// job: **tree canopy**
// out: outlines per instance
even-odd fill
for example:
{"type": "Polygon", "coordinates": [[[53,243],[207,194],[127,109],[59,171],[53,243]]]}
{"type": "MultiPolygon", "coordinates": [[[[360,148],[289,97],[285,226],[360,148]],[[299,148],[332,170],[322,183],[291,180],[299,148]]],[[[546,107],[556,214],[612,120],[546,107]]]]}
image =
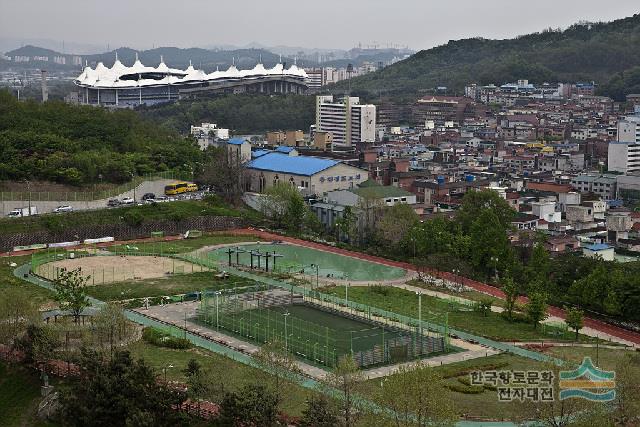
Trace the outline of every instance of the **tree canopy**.
{"type": "Polygon", "coordinates": [[[43,104],[32,101],[20,102],[7,91],[0,91],[0,152],[4,153],[0,161],[0,180],[45,180],[74,185],[101,182],[123,183],[130,180],[132,176],[195,165],[200,159],[201,153],[193,140],[184,138],[150,121],[141,119],[137,112],[129,110],[110,111],[106,109],[86,106],[76,106],[54,101],[43,104]]]}

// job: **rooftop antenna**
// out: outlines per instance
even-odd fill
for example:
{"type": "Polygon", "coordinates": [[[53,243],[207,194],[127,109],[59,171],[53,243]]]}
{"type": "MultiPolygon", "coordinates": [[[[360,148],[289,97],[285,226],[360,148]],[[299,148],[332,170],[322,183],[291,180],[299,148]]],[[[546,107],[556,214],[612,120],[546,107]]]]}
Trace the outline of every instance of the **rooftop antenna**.
{"type": "Polygon", "coordinates": [[[282,54],[280,54],[279,57],[279,62],[281,65],[282,61],[282,54]]]}

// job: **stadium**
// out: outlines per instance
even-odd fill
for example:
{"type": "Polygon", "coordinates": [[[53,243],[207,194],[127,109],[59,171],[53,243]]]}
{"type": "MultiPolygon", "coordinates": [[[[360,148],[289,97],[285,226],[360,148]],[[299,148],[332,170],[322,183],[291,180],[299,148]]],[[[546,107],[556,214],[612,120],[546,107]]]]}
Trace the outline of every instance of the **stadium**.
{"type": "Polygon", "coordinates": [[[196,69],[190,64],[186,70],[169,68],[162,59],[157,67],[144,66],[137,57],[132,67],[122,64],[116,56],[113,66],[109,69],[100,61],[94,69],[87,65],[83,71],[73,82],[80,88],[79,101],[84,104],[127,108],[144,104],[149,105],[170,102],[187,97],[195,97],[202,94],[213,93],[230,93],[301,94],[307,90],[307,75],[305,71],[294,64],[287,68],[285,64],[280,63],[269,69],[259,62],[253,69],[239,70],[233,64],[225,71],[217,70],[211,73],[207,73],[200,69],[196,69]]]}

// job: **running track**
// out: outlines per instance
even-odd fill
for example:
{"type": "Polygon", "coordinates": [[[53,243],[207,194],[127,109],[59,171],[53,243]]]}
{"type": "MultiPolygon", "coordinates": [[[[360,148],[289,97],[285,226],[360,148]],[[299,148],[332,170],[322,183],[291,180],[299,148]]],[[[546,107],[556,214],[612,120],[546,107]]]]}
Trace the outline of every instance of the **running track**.
{"type": "MultiPolygon", "coordinates": [[[[371,255],[334,247],[318,243],[280,235],[255,229],[239,229],[226,232],[224,234],[249,235],[254,235],[266,240],[279,240],[311,248],[322,250],[391,266],[403,268],[409,270],[415,270],[415,266],[409,263],[391,260],[371,255]]],[[[448,272],[440,271],[433,269],[427,269],[428,273],[437,278],[453,282],[461,283],[482,293],[501,299],[505,299],[505,294],[497,287],[448,272]]],[[[631,331],[585,316],[584,321],[584,326],[609,335],[640,345],[640,333],[631,331]]],[[[564,310],[550,305],[547,312],[553,316],[564,319],[566,315],[564,310]]],[[[526,302],[526,297],[520,297],[518,302],[526,302]]]]}

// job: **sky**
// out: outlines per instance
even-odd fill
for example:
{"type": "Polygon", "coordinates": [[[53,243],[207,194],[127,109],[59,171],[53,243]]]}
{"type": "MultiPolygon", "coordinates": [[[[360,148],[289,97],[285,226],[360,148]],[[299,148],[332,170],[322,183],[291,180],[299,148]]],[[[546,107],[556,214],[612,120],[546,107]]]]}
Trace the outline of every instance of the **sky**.
{"type": "Polygon", "coordinates": [[[449,40],[472,37],[507,38],[548,28],[564,28],[580,20],[607,21],[640,13],[639,0],[538,0],[534,1],[514,0],[318,0],[244,0],[240,1],[204,0],[0,0],[0,39],[23,40],[43,39],[90,44],[104,49],[125,46],[140,49],[162,46],[192,47],[230,44],[240,46],[255,42],[270,46],[278,45],[346,49],[362,44],[386,46],[390,43],[406,45],[415,50],[425,49],[445,43],[449,40]]]}

